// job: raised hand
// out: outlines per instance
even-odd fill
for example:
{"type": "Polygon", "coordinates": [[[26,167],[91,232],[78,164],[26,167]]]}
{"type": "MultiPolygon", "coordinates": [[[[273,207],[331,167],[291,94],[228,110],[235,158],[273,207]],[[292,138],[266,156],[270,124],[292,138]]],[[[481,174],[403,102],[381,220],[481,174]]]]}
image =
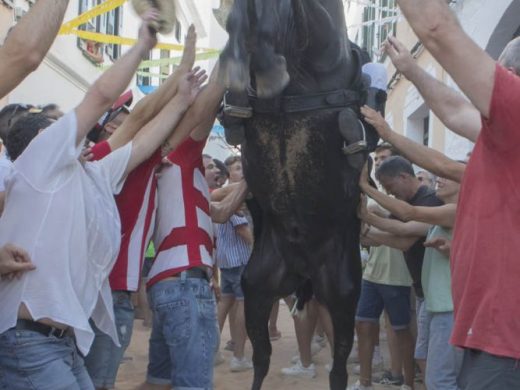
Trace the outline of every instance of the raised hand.
{"type": "Polygon", "coordinates": [[[415,59],[412,56],[410,52],[396,37],[390,36],[383,45],[383,50],[387,53],[397,70],[406,76],[413,69],[417,66],[415,59]]]}
{"type": "Polygon", "coordinates": [[[429,247],[433,248],[437,250],[449,258],[450,257],[451,247],[451,242],[450,240],[443,237],[433,237],[433,238],[425,242],[424,245],[425,247],[429,247]]]}
{"type": "Polygon", "coordinates": [[[10,280],[16,277],[20,278],[23,273],[35,269],[35,267],[32,263],[28,254],[22,249],[10,244],[8,244],[1,248],[0,249],[0,277],[10,280]]]}
{"type": "Polygon", "coordinates": [[[392,130],[380,113],[365,105],[361,108],[361,112],[365,119],[367,123],[373,126],[383,140],[387,140],[389,135],[392,133],[392,130]]]}
{"type": "Polygon", "coordinates": [[[196,67],[182,78],[179,84],[178,96],[189,106],[193,103],[201,90],[201,87],[208,78],[205,70],[201,70],[200,67],[196,67]]]}
{"type": "Polygon", "coordinates": [[[189,28],[185,40],[183,55],[181,61],[180,66],[185,66],[190,70],[194,65],[196,57],[196,48],[197,36],[195,28],[193,24],[189,28]]]}
{"type": "Polygon", "coordinates": [[[146,12],[142,16],[143,22],[139,30],[138,38],[138,42],[142,45],[144,51],[143,55],[147,53],[154,48],[157,43],[157,31],[152,27],[153,23],[158,21],[160,14],[158,10],[153,7],[146,12]]]}

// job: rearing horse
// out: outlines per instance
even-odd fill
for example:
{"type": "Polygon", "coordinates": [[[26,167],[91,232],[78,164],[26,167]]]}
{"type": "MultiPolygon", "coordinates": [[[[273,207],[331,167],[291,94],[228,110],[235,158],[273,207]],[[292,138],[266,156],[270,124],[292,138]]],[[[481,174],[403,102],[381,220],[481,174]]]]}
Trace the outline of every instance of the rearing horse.
{"type": "Polygon", "coordinates": [[[242,151],[245,176],[255,200],[249,204],[255,227],[255,245],[242,279],[245,301],[246,328],[253,347],[254,377],[253,390],[259,390],[269,369],[271,350],[268,329],[268,319],[274,301],[291,294],[310,280],[316,299],[328,308],[332,318],[334,330],[334,362],[330,376],[330,389],[345,390],[347,383],[346,362],[353,346],[354,316],[360,289],[361,269],[359,250],[360,223],[356,214],[360,193],[358,186],[359,173],[367,157],[367,152],[378,140],[365,130],[358,118],[360,105],[364,103],[360,58],[353,52],[348,40],[341,0],[235,0],[227,25],[230,39],[221,56],[221,75],[231,90],[227,101],[239,102],[241,107],[226,106],[228,115],[245,117],[250,110],[252,116],[247,119],[236,119],[243,130],[242,151]]]}

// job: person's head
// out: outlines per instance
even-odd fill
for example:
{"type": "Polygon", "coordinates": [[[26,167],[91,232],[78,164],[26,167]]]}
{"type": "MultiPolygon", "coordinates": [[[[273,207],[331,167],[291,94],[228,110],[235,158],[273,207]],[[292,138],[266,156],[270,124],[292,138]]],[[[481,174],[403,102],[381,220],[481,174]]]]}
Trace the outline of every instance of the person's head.
{"type": "Polygon", "coordinates": [[[503,51],[498,60],[499,64],[512,71],[520,77],[520,37],[517,37],[508,43],[508,44],[503,51]]]}
{"type": "Polygon", "coordinates": [[[393,146],[387,143],[384,143],[377,146],[374,152],[374,165],[376,170],[379,168],[383,161],[392,156],[398,155],[393,147],[393,146]]]}
{"type": "Polygon", "coordinates": [[[123,107],[118,110],[112,113],[107,120],[107,121],[99,135],[98,142],[106,140],[114,133],[129,115],[129,110],[125,107],[123,107]]]}
{"type": "Polygon", "coordinates": [[[41,107],[42,113],[44,114],[51,119],[56,120],[60,118],[64,115],[60,108],[57,104],[48,104],[46,105],[41,107]]]}
{"type": "Polygon", "coordinates": [[[385,160],[376,171],[376,177],[386,191],[388,193],[401,200],[408,201],[414,196],[421,185],[416,176],[412,165],[409,161],[399,156],[392,156],[385,159],[385,160]]]}
{"type": "Polygon", "coordinates": [[[41,131],[51,125],[54,121],[42,113],[25,115],[18,119],[11,129],[7,137],[6,147],[10,158],[13,162],[20,156],[29,144],[39,133],[41,131]]]}
{"type": "Polygon", "coordinates": [[[240,156],[230,156],[225,160],[225,164],[229,173],[229,179],[230,183],[235,183],[240,182],[243,178],[242,161],[240,156]]]}
{"type": "Polygon", "coordinates": [[[205,178],[210,189],[214,189],[218,188],[217,180],[220,172],[214,161],[212,157],[204,153],[203,158],[203,163],[205,171],[205,178]]]}
{"type": "Polygon", "coordinates": [[[214,163],[219,171],[217,179],[216,178],[217,185],[219,188],[223,186],[225,184],[229,177],[229,173],[227,168],[225,164],[221,161],[217,159],[213,159],[214,163]]]}
{"type": "Polygon", "coordinates": [[[437,177],[436,182],[436,193],[437,197],[445,203],[457,203],[459,193],[460,189],[460,183],[448,179],[437,177]]]}
{"type": "Polygon", "coordinates": [[[419,181],[424,185],[428,186],[430,188],[434,189],[435,187],[436,180],[434,176],[430,173],[426,171],[422,170],[422,171],[417,172],[416,176],[419,181]]]}
{"type": "Polygon", "coordinates": [[[0,138],[5,145],[7,142],[7,137],[9,132],[11,128],[14,124],[20,117],[28,112],[33,106],[25,104],[9,104],[3,108],[0,112],[0,138]]]}

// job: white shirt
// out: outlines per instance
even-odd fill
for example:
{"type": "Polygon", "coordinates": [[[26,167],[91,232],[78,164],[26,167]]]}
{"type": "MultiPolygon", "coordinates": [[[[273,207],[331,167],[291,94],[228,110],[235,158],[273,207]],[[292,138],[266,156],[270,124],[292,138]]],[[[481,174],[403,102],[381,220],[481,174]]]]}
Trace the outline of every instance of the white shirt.
{"type": "Polygon", "coordinates": [[[113,194],[119,192],[124,180],[123,176],[131,154],[131,143],[112,153],[102,160],[83,165],[77,160],[81,149],[75,145],[77,125],[75,112],[70,112],[37,136],[15,162],[6,180],[6,201],[4,213],[0,219],[0,246],[10,242],[23,248],[28,252],[37,268],[33,271],[25,273],[20,280],[0,281],[0,334],[15,325],[20,304],[24,302],[34,320],[45,318],[73,327],[78,347],[85,356],[89,351],[94,335],[89,323],[90,316],[100,329],[111,336],[117,344],[117,334],[114,322],[112,301],[108,280],[108,276],[118,253],[120,242],[120,221],[113,194]]]}
{"type": "Polygon", "coordinates": [[[12,163],[7,157],[4,152],[0,157],[0,192],[1,192],[5,191],[5,187],[4,180],[10,171],[12,167],[12,163]]]}

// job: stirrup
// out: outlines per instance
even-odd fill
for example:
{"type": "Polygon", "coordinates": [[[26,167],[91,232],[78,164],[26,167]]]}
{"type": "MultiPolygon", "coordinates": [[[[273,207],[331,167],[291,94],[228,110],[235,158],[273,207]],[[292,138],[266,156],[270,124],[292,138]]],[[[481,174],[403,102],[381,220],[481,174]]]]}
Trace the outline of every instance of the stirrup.
{"type": "Polygon", "coordinates": [[[366,151],[368,147],[367,141],[366,130],[364,125],[361,120],[358,119],[359,124],[360,123],[362,130],[363,135],[363,139],[352,144],[348,145],[347,145],[346,141],[344,141],[344,145],[342,149],[343,153],[347,156],[358,153],[366,151]]]}

